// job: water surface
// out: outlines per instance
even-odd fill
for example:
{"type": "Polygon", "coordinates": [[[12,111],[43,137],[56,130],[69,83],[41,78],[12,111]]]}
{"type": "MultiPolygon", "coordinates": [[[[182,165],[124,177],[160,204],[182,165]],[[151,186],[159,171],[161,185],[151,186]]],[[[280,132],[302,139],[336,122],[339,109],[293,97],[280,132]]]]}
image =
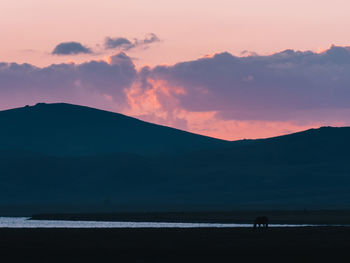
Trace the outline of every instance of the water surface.
{"type": "MultiPolygon", "coordinates": [[[[115,222],[93,221],[78,221],[44,220],[27,220],[30,218],[24,217],[0,217],[0,228],[229,228],[248,227],[252,227],[252,224],[241,224],[213,223],[184,223],[152,222],[115,222]]],[[[295,224],[271,224],[270,227],[297,227],[318,226],[322,225],[302,224],[297,225],[295,224]]],[[[342,226],[340,225],[327,225],[330,226],[342,226]]]]}

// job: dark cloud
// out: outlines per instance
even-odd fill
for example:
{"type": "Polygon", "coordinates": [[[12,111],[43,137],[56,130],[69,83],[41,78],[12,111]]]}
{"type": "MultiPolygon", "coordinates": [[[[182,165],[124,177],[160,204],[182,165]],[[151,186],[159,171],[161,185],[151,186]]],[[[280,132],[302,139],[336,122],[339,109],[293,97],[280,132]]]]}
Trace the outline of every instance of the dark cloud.
{"type": "Polygon", "coordinates": [[[157,35],[153,34],[155,33],[151,33],[146,35],[144,39],[138,39],[130,40],[126,38],[122,37],[110,38],[112,37],[106,37],[105,40],[104,45],[105,49],[115,49],[124,50],[124,51],[139,47],[146,47],[151,44],[157,42],[161,41],[160,40],[157,35]]]}
{"type": "Polygon", "coordinates": [[[65,42],[57,45],[52,52],[52,54],[57,55],[70,55],[83,54],[87,54],[92,53],[91,49],[88,48],[82,45],[81,43],[77,42],[65,42]]]}
{"type": "Polygon", "coordinates": [[[129,40],[125,38],[121,37],[114,38],[108,37],[107,38],[106,36],[104,45],[106,49],[122,48],[127,49],[132,47],[133,45],[133,43],[129,40]]]}
{"type": "Polygon", "coordinates": [[[143,44],[150,44],[155,42],[159,42],[160,40],[157,35],[153,34],[155,33],[151,33],[147,35],[146,36],[143,40],[139,41],[140,42],[143,44]]]}

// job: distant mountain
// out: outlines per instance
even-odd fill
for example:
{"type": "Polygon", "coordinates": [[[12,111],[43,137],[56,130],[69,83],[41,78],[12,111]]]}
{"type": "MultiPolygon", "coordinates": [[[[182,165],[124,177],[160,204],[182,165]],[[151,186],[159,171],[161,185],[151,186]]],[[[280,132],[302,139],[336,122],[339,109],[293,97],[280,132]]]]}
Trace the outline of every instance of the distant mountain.
{"type": "Polygon", "coordinates": [[[124,115],[81,106],[60,103],[54,104],[40,103],[32,107],[28,106],[10,110],[0,111],[0,150],[23,151],[49,154],[54,155],[90,155],[120,153],[134,153],[147,155],[182,152],[184,151],[217,147],[224,145],[225,141],[198,135],[183,131],[138,120],[124,115]]]}
{"type": "Polygon", "coordinates": [[[0,112],[1,129],[0,134],[0,213],[77,212],[114,211],[181,211],[249,209],[350,209],[350,128],[325,127],[273,138],[231,142],[218,140],[144,122],[118,114],[67,104],[41,104],[33,107],[23,108],[0,112]]]}

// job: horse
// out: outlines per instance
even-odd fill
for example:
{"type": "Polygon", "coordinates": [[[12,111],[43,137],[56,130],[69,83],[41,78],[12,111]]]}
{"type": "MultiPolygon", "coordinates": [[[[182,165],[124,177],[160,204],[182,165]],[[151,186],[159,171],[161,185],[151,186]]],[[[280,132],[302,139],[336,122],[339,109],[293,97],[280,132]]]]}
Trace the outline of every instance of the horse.
{"type": "Polygon", "coordinates": [[[254,222],[254,227],[255,229],[258,225],[259,228],[262,227],[268,228],[268,217],[264,216],[260,216],[262,217],[256,217],[255,221],[254,222]]]}

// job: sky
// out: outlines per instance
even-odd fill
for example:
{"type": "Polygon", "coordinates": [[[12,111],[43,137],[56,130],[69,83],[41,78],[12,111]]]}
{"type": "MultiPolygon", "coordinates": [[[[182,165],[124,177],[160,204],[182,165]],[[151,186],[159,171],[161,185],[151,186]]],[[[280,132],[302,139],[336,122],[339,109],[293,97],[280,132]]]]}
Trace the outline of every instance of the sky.
{"type": "Polygon", "coordinates": [[[0,56],[0,110],[43,102],[66,102],[90,106],[130,115],[148,121],[214,137],[230,140],[275,136],[326,125],[338,126],[349,125],[350,74],[350,34],[349,1],[265,0],[170,1],[166,0],[101,0],[97,1],[67,0],[1,0],[0,31],[1,35],[0,56]]]}

